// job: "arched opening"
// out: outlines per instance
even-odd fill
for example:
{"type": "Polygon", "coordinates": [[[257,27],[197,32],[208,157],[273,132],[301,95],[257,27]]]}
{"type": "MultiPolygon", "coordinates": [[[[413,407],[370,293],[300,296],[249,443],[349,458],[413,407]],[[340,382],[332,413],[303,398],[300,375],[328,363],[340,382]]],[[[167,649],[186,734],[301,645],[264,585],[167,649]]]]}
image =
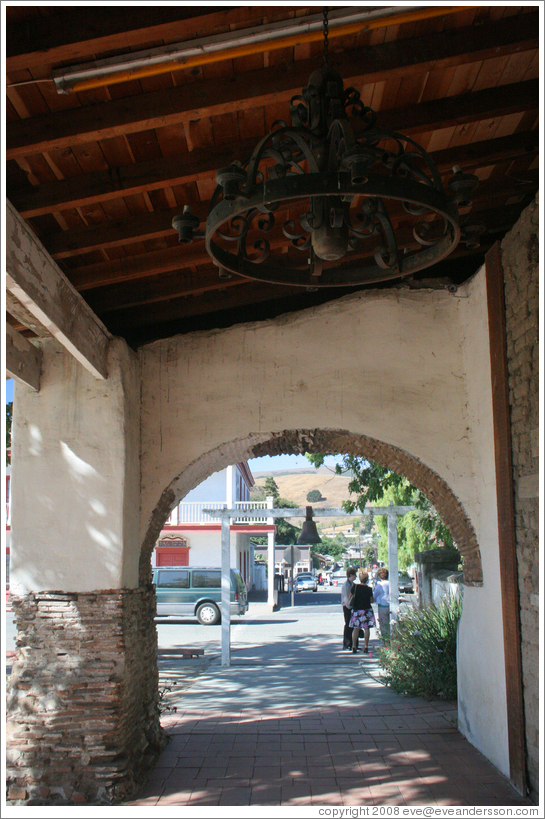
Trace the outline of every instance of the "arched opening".
{"type": "Polygon", "coordinates": [[[346,430],[314,430],[302,429],[266,434],[251,434],[246,438],[224,444],[202,455],[179,474],[163,492],[153,512],[146,536],[142,545],[140,559],[140,583],[147,584],[150,577],[150,557],[164,522],[175,504],[181,500],[191,489],[211,474],[237,461],[267,455],[317,453],[357,455],[368,458],[393,471],[404,476],[427,496],[450,531],[464,561],[464,585],[482,586],[483,576],[480,551],[474,529],[461,503],[444,480],[434,471],[417,458],[395,446],[366,436],[352,433],[346,430]]]}
{"type": "MultiPolygon", "coordinates": [[[[342,429],[288,429],[280,432],[254,433],[229,441],[202,454],[178,474],[162,492],[155,506],[142,547],[140,558],[140,581],[145,586],[150,570],[150,557],[160,531],[171,510],[186,494],[212,474],[236,462],[264,456],[295,455],[307,453],[346,454],[367,458],[405,477],[427,496],[449,529],[464,561],[464,584],[472,594],[469,619],[473,620],[475,611],[475,595],[483,584],[483,571],[480,550],[475,529],[462,503],[444,478],[411,453],[384,441],[342,429]]],[[[471,663],[467,656],[464,664],[471,663]]]]}

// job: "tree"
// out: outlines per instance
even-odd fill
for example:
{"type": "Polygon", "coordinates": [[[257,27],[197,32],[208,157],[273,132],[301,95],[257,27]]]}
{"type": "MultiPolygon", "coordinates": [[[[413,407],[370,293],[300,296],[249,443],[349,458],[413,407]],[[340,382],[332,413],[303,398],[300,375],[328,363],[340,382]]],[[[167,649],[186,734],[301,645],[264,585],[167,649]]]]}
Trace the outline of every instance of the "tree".
{"type": "MultiPolygon", "coordinates": [[[[398,519],[398,530],[399,568],[404,569],[413,562],[415,553],[432,548],[453,548],[452,536],[434,508],[423,493],[415,487],[404,477],[362,457],[345,455],[342,464],[337,464],[335,470],[337,474],[350,473],[352,478],[348,486],[350,495],[355,495],[355,499],[343,501],[342,506],[346,511],[364,510],[367,503],[372,502],[378,505],[389,505],[391,501],[396,505],[415,505],[416,510],[398,519]]],[[[376,516],[375,522],[381,538],[379,549],[379,559],[384,560],[387,556],[387,522],[385,516],[376,516]]],[[[307,459],[317,468],[323,464],[325,453],[306,454],[307,459]]]]}
{"type": "Polygon", "coordinates": [[[271,476],[266,478],[264,486],[265,496],[272,496],[275,500],[275,505],[277,506],[281,505],[276,501],[279,497],[279,489],[273,477],[271,476]]]}
{"type": "Polygon", "coordinates": [[[360,535],[371,534],[372,531],[375,524],[374,518],[375,517],[371,514],[363,516],[359,519],[358,528],[360,535]]]}
{"type": "MultiPolygon", "coordinates": [[[[280,545],[289,545],[295,543],[301,533],[301,529],[293,525],[283,518],[276,518],[276,543],[280,545]]],[[[278,497],[275,501],[276,508],[298,508],[298,504],[283,498],[278,497]]]]}
{"type": "Polygon", "coordinates": [[[306,500],[310,503],[314,503],[318,502],[322,499],[322,495],[319,489],[314,489],[307,492],[306,500]]]}

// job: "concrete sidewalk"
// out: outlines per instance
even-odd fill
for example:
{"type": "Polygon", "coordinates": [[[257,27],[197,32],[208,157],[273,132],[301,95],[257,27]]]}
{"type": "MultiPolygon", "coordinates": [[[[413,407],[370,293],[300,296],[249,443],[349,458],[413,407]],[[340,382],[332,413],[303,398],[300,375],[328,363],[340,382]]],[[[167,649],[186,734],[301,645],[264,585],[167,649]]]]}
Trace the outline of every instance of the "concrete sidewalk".
{"type": "MultiPolygon", "coordinates": [[[[202,660],[186,660],[162,669],[162,681],[178,677],[181,693],[168,695],[178,711],[163,714],[162,723],[172,739],[137,799],[123,804],[133,806],[372,806],[376,805],[443,806],[531,806],[485,758],[456,731],[456,703],[433,702],[397,695],[378,681],[380,670],[376,661],[377,640],[370,642],[371,656],[342,651],[339,638],[328,633],[303,636],[301,627],[311,623],[311,615],[292,608],[278,624],[293,632],[290,637],[259,644],[248,639],[252,631],[243,632],[247,641],[234,645],[231,668],[222,668],[218,655],[202,660]]],[[[270,623],[270,614],[263,613],[264,622],[270,623]]]]}

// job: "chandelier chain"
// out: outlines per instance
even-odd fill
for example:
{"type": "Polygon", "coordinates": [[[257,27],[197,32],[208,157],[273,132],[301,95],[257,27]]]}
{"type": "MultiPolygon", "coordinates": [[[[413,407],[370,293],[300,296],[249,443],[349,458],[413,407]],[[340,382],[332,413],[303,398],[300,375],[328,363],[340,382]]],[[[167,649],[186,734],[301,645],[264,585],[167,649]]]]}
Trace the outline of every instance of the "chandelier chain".
{"type": "Polygon", "coordinates": [[[328,68],[330,64],[329,61],[329,52],[328,29],[328,19],[329,7],[324,7],[323,14],[323,31],[324,35],[323,52],[323,63],[326,68],[328,68]]]}

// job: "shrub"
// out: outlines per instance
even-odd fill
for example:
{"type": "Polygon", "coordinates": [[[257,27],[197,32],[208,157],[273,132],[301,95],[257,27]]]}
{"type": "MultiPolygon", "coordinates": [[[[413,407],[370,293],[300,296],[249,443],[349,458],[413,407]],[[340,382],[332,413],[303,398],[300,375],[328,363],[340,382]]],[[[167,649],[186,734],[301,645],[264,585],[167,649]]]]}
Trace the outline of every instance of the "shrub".
{"type": "Polygon", "coordinates": [[[321,490],[315,489],[314,490],[310,490],[307,494],[306,498],[309,503],[313,503],[318,502],[322,499],[322,495],[320,491],[321,490]]]}
{"type": "Polygon", "coordinates": [[[457,626],[462,610],[462,599],[452,595],[438,606],[430,605],[421,609],[410,609],[399,616],[397,623],[393,626],[390,644],[379,651],[379,662],[385,672],[382,677],[382,681],[398,693],[435,699],[454,700],[457,694],[457,677],[456,648],[457,626]]]}

